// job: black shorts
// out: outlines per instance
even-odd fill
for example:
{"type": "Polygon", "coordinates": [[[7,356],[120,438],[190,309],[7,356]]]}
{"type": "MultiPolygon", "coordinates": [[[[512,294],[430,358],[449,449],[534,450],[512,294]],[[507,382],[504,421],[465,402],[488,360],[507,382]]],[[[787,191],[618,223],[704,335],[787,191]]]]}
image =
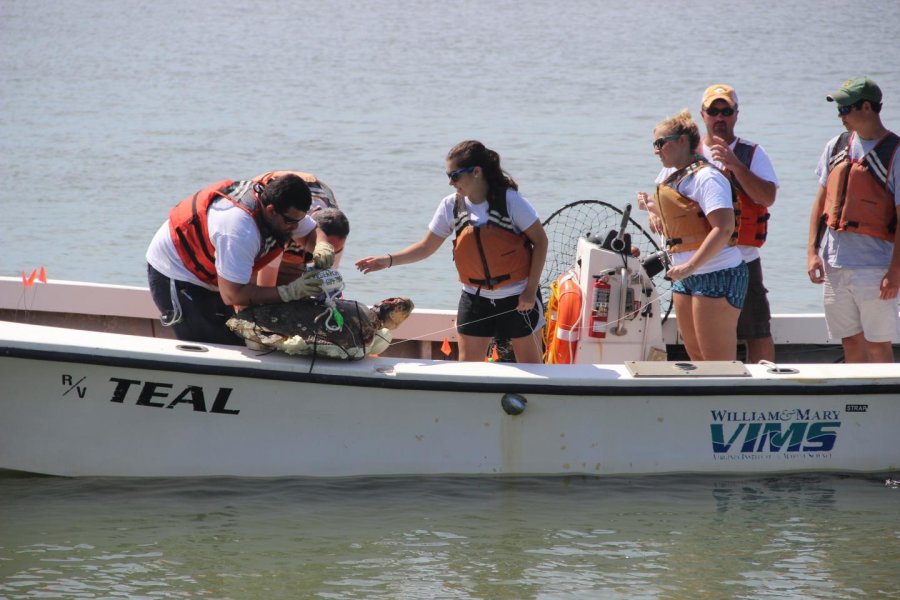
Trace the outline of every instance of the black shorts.
{"type": "MultiPolygon", "coordinates": [[[[175,279],[175,286],[181,311],[181,319],[171,325],[176,338],[183,341],[188,341],[234,345],[243,345],[243,340],[235,334],[227,327],[226,322],[234,313],[233,307],[224,304],[219,292],[214,292],[203,287],[175,279]]],[[[171,296],[171,280],[148,264],[148,283],[152,298],[160,312],[162,319],[171,319],[176,313],[171,296]]]]}
{"type": "Polygon", "coordinates": [[[767,297],[767,290],[764,285],[760,258],[746,264],[749,271],[749,281],[744,305],[739,318],[737,328],[737,339],[757,339],[771,337],[770,322],[771,318],[770,307],[767,297]]]}
{"type": "Polygon", "coordinates": [[[491,337],[515,339],[530,335],[539,327],[543,326],[543,306],[539,292],[534,307],[526,313],[516,311],[519,299],[519,295],[498,299],[490,299],[468,293],[463,291],[458,305],[457,330],[460,334],[476,337],[491,337]]]}

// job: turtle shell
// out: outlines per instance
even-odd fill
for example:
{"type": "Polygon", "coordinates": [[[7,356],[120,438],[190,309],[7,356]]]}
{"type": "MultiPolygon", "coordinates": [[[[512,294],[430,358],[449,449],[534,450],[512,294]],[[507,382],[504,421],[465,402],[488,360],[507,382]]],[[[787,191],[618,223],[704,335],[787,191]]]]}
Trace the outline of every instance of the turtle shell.
{"type": "MultiPolygon", "coordinates": [[[[257,337],[266,337],[274,335],[285,338],[298,336],[309,344],[320,343],[328,343],[344,348],[353,348],[366,347],[371,343],[375,332],[382,327],[381,321],[372,309],[360,302],[340,299],[334,301],[336,309],[342,317],[342,325],[338,326],[338,319],[333,313],[331,308],[323,302],[312,299],[304,299],[291,302],[252,306],[239,311],[229,322],[229,326],[235,329],[231,324],[232,320],[245,322],[251,324],[257,337]]],[[[245,337],[241,331],[235,331],[245,337]]]]}

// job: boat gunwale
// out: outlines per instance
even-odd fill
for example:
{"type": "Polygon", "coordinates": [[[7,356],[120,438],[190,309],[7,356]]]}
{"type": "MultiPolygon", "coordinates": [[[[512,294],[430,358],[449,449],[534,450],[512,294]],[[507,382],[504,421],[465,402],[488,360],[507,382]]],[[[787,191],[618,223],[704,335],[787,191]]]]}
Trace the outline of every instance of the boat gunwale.
{"type": "MultiPolygon", "coordinates": [[[[726,377],[680,378],[622,378],[586,385],[567,383],[542,383],[531,380],[487,382],[481,379],[467,382],[445,378],[433,379],[400,378],[381,372],[375,375],[321,373],[256,367],[231,363],[207,364],[195,362],[175,362],[149,358],[80,353],[71,351],[24,348],[6,345],[0,347],[0,356],[19,359],[115,367],[250,379],[359,387],[454,392],[522,393],[564,396],[633,396],[661,395],[677,397],[691,396],[842,395],[861,395],[900,394],[900,381],[889,383],[860,380],[826,380],[786,381],[777,385],[767,380],[726,377]],[[720,385],[726,379],[730,385],[720,385]]],[[[383,359],[392,363],[409,362],[404,359],[383,359]]]]}

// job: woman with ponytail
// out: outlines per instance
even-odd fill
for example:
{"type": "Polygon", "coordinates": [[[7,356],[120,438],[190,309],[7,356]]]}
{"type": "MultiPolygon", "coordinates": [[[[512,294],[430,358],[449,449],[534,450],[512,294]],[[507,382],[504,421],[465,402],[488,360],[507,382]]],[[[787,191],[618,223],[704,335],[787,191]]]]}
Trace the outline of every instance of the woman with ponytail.
{"type": "Polygon", "coordinates": [[[425,236],[419,241],[398,252],[363,258],[355,264],[364,273],[419,261],[431,256],[451,234],[455,234],[453,245],[453,257],[463,288],[459,303],[457,321],[460,361],[483,361],[492,338],[509,338],[518,362],[541,362],[542,353],[540,329],[543,325],[543,309],[537,291],[548,247],[547,237],[535,209],[518,191],[518,184],[501,167],[499,154],[472,140],[459,143],[450,150],[446,158],[447,176],[455,191],[443,199],[435,212],[425,236]]]}

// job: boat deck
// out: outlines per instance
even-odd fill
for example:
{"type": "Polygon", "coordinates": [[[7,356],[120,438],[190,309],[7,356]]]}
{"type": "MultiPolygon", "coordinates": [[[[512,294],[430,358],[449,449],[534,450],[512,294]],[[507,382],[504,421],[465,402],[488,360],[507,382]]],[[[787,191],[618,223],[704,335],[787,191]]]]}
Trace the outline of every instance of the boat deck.
{"type": "MultiPolygon", "coordinates": [[[[157,338],[173,339],[172,331],[160,325],[157,310],[146,288],[141,287],[61,281],[54,281],[25,288],[20,278],[0,277],[0,320],[65,328],[157,338]]],[[[804,363],[834,363],[843,361],[843,352],[839,341],[828,338],[822,313],[805,314],[773,314],[772,326],[777,362],[804,363]]],[[[418,309],[394,333],[394,341],[382,356],[446,360],[456,360],[455,310],[418,309]],[[441,351],[446,340],[452,351],[447,356],[441,351]]],[[[675,316],[671,315],[663,324],[663,339],[666,344],[669,360],[686,360],[687,356],[679,338],[675,316]]],[[[896,357],[900,362],[900,343],[894,347],[896,357]]],[[[739,346],[738,361],[745,356],[744,349],[739,346]]]]}

